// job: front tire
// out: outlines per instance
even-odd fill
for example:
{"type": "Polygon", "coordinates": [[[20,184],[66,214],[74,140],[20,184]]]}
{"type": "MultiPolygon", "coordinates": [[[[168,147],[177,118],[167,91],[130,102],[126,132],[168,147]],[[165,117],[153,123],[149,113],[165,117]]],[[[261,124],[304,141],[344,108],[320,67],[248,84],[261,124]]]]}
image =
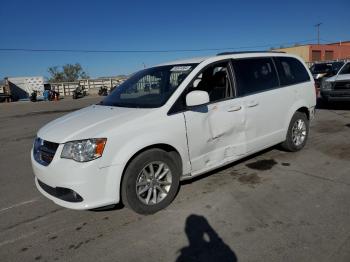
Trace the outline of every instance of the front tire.
{"type": "Polygon", "coordinates": [[[287,133],[286,140],[281,144],[282,148],[286,150],[291,152],[295,152],[301,150],[305,145],[308,137],[309,131],[309,121],[305,113],[299,112],[297,110],[293,116],[289,125],[288,131],[287,133]]]}
{"type": "Polygon", "coordinates": [[[165,151],[160,149],[150,149],[140,154],[133,159],[128,166],[125,172],[122,183],[122,200],[125,205],[140,214],[152,214],[168,206],[172,202],[176,195],[179,185],[181,171],[174,157],[165,151]]]}

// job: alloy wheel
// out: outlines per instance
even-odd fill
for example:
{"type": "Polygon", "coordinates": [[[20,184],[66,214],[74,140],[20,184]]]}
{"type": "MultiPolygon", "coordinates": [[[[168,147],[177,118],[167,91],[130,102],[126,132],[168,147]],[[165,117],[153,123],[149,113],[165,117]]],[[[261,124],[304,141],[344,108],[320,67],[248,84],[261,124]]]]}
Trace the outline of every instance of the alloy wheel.
{"type": "Polygon", "coordinates": [[[166,163],[159,161],[155,161],[146,165],[141,171],[138,176],[136,180],[136,192],[139,200],[143,203],[147,205],[152,205],[157,204],[166,198],[170,190],[172,183],[172,174],[170,169],[166,163]]]}

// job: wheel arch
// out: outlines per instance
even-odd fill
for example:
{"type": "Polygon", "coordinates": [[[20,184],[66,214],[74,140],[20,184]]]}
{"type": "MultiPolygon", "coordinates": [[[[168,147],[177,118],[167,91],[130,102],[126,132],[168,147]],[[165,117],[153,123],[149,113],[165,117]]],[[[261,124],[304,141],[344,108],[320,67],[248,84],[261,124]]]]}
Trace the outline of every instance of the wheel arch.
{"type": "MultiPolygon", "coordinates": [[[[120,182],[120,186],[123,184],[124,176],[127,169],[130,164],[136,157],[142,153],[152,149],[160,149],[165,151],[169,153],[176,162],[177,166],[178,164],[179,171],[180,169],[182,173],[183,171],[183,161],[181,156],[178,150],[174,147],[168,144],[164,143],[156,143],[158,144],[154,144],[141,148],[143,149],[140,149],[131,156],[124,166],[120,182]]],[[[123,202],[121,191],[121,189],[119,193],[120,201],[121,202],[123,202]]]]}
{"type": "Polygon", "coordinates": [[[309,109],[305,106],[301,107],[296,110],[296,112],[300,112],[306,114],[308,120],[310,120],[310,114],[309,109]]]}
{"type": "Polygon", "coordinates": [[[292,118],[296,112],[301,112],[305,114],[306,114],[308,120],[310,120],[310,113],[308,107],[305,105],[308,104],[304,101],[300,101],[297,103],[292,107],[291,107],[289,111],[286,120],[285,118],[284,131],[283,138],[285,138],[287,134],[289,126],[290,123],[292,118]]]}

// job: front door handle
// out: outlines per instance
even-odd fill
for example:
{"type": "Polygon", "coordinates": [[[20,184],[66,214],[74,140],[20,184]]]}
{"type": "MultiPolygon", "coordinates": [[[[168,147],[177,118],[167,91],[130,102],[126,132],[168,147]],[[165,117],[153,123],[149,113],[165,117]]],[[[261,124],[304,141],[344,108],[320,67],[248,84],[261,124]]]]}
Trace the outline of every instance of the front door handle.
{"type": "Polygon", "coordinates": [[[247,103],[247,107],[255,107],[259,105],[260,104],[256,101],[251,101],[247,103]]]}
{"type": "Polygon", "coordinates": [[[229,112],[233,112],[241,110],[243,108],[239,105],[235,105],[230,107],[226,110],[229,112]]]}

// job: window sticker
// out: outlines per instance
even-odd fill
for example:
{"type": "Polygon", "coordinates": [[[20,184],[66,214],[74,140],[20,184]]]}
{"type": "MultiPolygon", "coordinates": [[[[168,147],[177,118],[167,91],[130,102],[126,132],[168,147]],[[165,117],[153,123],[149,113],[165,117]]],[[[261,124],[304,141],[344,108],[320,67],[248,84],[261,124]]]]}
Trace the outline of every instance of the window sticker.
{"type": "Polygon", "coordinates": [[[191,66],[175,66],[169,71],[176,72],[180,72],[187,71],[191,69],[191,66]]]}

